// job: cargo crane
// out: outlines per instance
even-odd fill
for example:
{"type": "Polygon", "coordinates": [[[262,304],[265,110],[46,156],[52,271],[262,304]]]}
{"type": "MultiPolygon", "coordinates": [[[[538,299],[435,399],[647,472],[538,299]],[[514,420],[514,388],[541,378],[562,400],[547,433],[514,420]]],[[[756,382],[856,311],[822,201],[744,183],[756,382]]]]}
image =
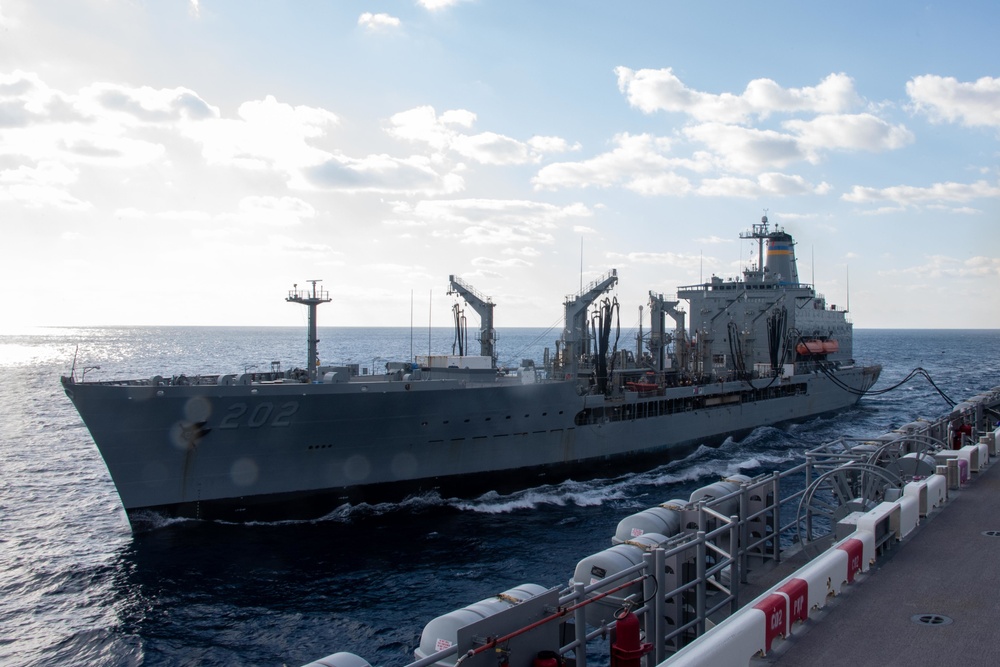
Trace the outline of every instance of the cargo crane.
{"type": "Polygon", "coordinates": [[[478,339],[481,345],[481,356],[490,358],[494,368],[497,360],[496,351],[496,333],[494,327],[493,309],[495,305],[490,298],[481,294],[470,285],[454,275],[449,275],[449,289],[447,294],[461,296],[466,302],[479,315],[481,323],[478,339]]]}
{"type": "Polygon", "coordinates": [[[581,355],[589,353],[588,321],[587,310],[594,301],[609,289],[617,284],[617,270],[613,269],[596,280],[575,295],[568,295],[564,303],[566,328],[562,336],[563,349],[561,353],[562,361],[562,371],[567,379],[577,379],[581,355]]]}
{"type": "Polygon", "coordinates": [[[685,368],[687,364],[687,350],[685,334],[685,312],[677,308],[679,301],[665,299],[663,295],[649,291],[649,297],[651,330],[650,328],[649,349],[653,359],[653,366],[656,371],[662,371],[667,370],[666,347],[672,340],[671,334],[666,330],[666,316],[668,315],[675,321],[676,340],[679,344],[675,346],[677,368],[685,368]]]}

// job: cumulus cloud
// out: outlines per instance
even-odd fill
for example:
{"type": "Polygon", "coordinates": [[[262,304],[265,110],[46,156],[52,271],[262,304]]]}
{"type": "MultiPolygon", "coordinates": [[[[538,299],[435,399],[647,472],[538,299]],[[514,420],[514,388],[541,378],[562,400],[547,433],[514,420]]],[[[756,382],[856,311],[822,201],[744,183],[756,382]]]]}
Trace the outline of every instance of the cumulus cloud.
{"type": "Polygon", "coordinates": [[[850,192],[842,195],[842,199],[856,203],[875,203],[887,201],[904,206],[912,206],[935,202],[950,202],[963,203],[982,198],[1000,198],[1000,186],[981,180],[973,183],[960,183],[952,182],[936,183],[926,187],[900,185],[880,189],[855,185],[850,192]]]}
{"type": "Polygon", "coordinates": [[[571,145],[564,139],[560,137],[546,136],[533,136],[528,141],[529,146],[534,150],[540,153],[547,154],[561,153],[571,151],[577,151],[581,149],[581,146],[578,142],[571,145]]]}
{"type": "Polygon", "coordinates": [[[909,276],[920,279],[967,278],[996,277],[1000,276],[1000,258],[978,256],[963,260],[943,255],[931,255],[924,258],[924,263],[901,269],[879,271],[880,275],[896,275],[909,276]]]}
{"type": "Polygon", "coordinates": [[[83,89],[80,96],[79,107],[86,113],[93,116],[107,116],[106,112],[117,112],[136,122],[159,124],[183,119],[192,120],[200,120],[219,117],[219,109],[211,106],[193,91],[183,87],[171,89],[157,89],[145,86],[137,88],[131,88],[117,84],[99,83],[83,89]]]}
{"type": "Polygon", "coordinates": [[[529,145],[502,135],[491,132],[485,132],[474,135],[458,135],[450,142],[450,148],[460,155],[483,164],[510,165],[524,164],[535,160],[529,145]]]}
{"type": "Polygon", "coordinates": [[[73,164],[88,163],[116,167],[132,167],[150,162],[162,156],[165,150],[161,144],[131,135],[143,114],[173,113],[175,117],[198,112],[199,104],[182,89],[168,91],[152,101],[154,106],[144,106],[139,99],[152,89],[138,89],[137,97],[124,96],[118,99],[119,107],[114,111],[102,105],[101,93],[109,88],[89,87],[74,96],[51,89],[34,73],[17,71],[0,77],[0,155],[16,156],[24,163],[46,161],[73,164]],[[125,113],[117,113],[125,107],[129,107],[125,113]],[[130,106],[127,102],[130,98],[135,104],[130,106]]]}
{"type": "Polygon", "coordinates": [[[670,68],[638,71],[619,66],[616,70],[619,88],[632,106],[646,113],[672,111],[687,114],[693,122],[678,129],[676,138],[623,134],[615,137],[616,148],[585,160],[553,163],[543,167],[532,181],[537,190],[570,187],[622,187],[644,195],[682,195],[691,194],[746,197],[828,193],[829,183],[812,184],[799,176],[782,173],[797,163],[819,164],[830,150],[882,152],[912,144],[914,136],[906,127],[888,122],[871,113],[845,113],[862,102],[850,77],[844,74],[831,74],[814,87],[784,88],[768,78],[752,80],[741,94],[712,94],[687,87],[670,68]],[[780,112],[814,114],[810,119],[788,119],[772,127],[753,127],[749,123],[780,112]]]}
{"type": "Polygon", "coordinates": [[[800,176],[771,172],[758,175],[756,179],[729,177],[723,177],[711,179],[704,179],[699,186],[695,189],[695,193],[702,196],[715,196],[753,198],[765,196],[789,196],[809,194],[826,194],[831,188],[830,184],[824,182],[818,185],[813,185],[800,176]]]}
{"type": "Polygon", "coordinates": [[[464,189],[464,180],[458,172],[440,173],[431,159],[424,156],[411,156],[403,159],[382,154],[356,158],[339,155],[331,156],[319,164],[302,168],[300,187],[337,190],[348,192],[377,192],[401,194],[450,194],[464,189]]]}
{"type": "Polygon", "coordinates": [[[501,245],[526,247],[532,244],[550,244],[554,242],[553,231],[562,223],[592,216],[592,211],[580,203],[563,206],[528,200],[472,199],[424,200],[416,203],[398,202],[394,205],[394,214],[400,217],[424,221],[440,236],[457,239],[464,243],[479,245],[501,245]]]}
{"type": "Polygon", "coordinates": [[[243,198],[239,203],[239,211],[240,221],[244,223],[283,226],[299,225],[303,219],[314,218],[315,210],[312,205],[297,197],[284,196],[280,197],[268,196],[249,196],[243,198]]]}
{"type": "Polygon", "coordinates": [[[934,120],[960,123],[967,126],[977,126],[1000,127],[1000,78],[983,77],[973,82],[960,82],[952,77],[943,77],[935,75],[916,76],[906,84],[906,91],[918,110],[928,114],[934,120]]]}
{"type": "Polygon", "coordinates": [[[494,269],[507,269],[521,267],[529,267],[533,265],[526,260],[516,257],[512,257],[505,259],[501,259],[494,257],[485,257],[481,256],[470,259],[470,264],[479,268],[494,269]]]}
{"type": "Polygon", "coordinates": [[[466,110],[448,110],[439,115],[432,106],[423,106],[395,114],[390,118],[386,131],[393,137],[416,143],[421,143],[441,153],[453,153],[458,156],[481,164],[498,165],[519,165],[539,162],[544,154],[573,150],[579,146],[570,146],[565,140],[558,137],[533,137],[526,142],[493,132],[469,133],[476,121],[476,114],[466,110]]]}
{"type": "Polygon", "coordinates": [[[313,146],[309,140],[323,135],[329,127],[339,123],[339,117],[325,109],[303,106],[294,106],[277,101],[272,95],[262,100],[244,102],[238,109],[238,118],[215,118],[185,125],[182,129],[183,134],[201,144],[204,157],[211,163],[254,168],[273,167],[289,171],[322,163],[329,154],[313,146]]]}
{"type": "MultiPolygon", "coordinates": [[[[533,258],[542,255],[535,247],[526,246],[519,248],[505,248],[501,250],[501,254],[511,256],[517,256],[533,258]]],[[[574,231],[576,231],[577,227],[574,227],[574,231]]]]}
{"type": "Polygon", "coordinates": [[[358,19],[358,25],[372,31],[391,29],[399,27],[401,23],[400,19],[385,13],[380,13],[374,14],[370,12],[365,12],[360,15],[358,19]]]}
{"type": "MultiPolygon", "coordinates": [[[[540,149],[495,133],[469,133],[476,115],[462,109],[436,115],[432,109],[418,109],[398,115],[394,130],[398,137],[423,142],[434,150],[448,152],[460,161],[439,159],[440,155],[393,156],[382,154],[353,157],[323,148],[341,118],[324,108],[288,104],[270,96],[242,103],[230,118],[195,92],[186,88],[133,87],[97,82],[72,95],[51,89],[34,73],[17,71],[0,74],[0,157],[7,157],[11,165],[32,169],[40,165],[85,165],[131,168],[179,157],[191,142],[200,150],[203,165],[269,173],[284,179],[289,188],[301,190],[327,190],[431,195],[452,194],[465,188],[462,159],[485,164],[516,164],[539,159],[540,149]]],[[[50,190],[73,187],[73,183],[49,183],[39,201],[78,207],[81,202],[70,194],[59,198],[50,190]]],[[[7,180],[7,199],[25,197],[41,185],[7,180]]],[[[538,142],[550,151],[561,148],[556,137],[538,142]]]]}
{"type": "Polygon", "coordinates": [[[80,211],[91,208],[91,204],[76,197],[68,192],[68,187],[78,180],[78,171],[58,162],[42,161],[35,166],[21,165],[15,168],[0,171],[0,201],[15,202],[28,208],[52,207],[59,209],[80,211]]]}
{"type": "Polygon", "coordinates": [[[869,113],[847,115],[841,114],[822,115],[810,120],[789,120],[783,123],[783,127],[789,130],[795,135],[798,142],[812,150],[832,149],[855,150],[864,150],[874,152],[899,149],[913,142],[914,135],[902,125],[893,125],[869,113]]]}
{"type": "Polygon", "coordinates": [[[436,11],[448,8],[457,4],[463,0],[418,0],[418,4],[425,9],[429,11],[436,11]]]}
{"type": "Polygon", "coordinates": [[[714,260],[697,255],[686,255],[670,252],[633,252],[629,253],[608,253],[607,257],[610,262],[617,263],[639,264],[668,266],[686,269],[692,269],[697,268],[703,263],[714,265],[714,260]]]}
{"type": "Polygon", "coordinates": [[[675,173],[675,169],[681,167],[698,171],[704,167],[695,160],[682,159],[669,156],[672,143],[669,139],[646,134],[634,135],[624,133],[614,137],[615,149],[584,161],[552,163],[540,169],[532,181],[535,189],[552,189],[562,187],[607,187],[619,185],[643,194],[685,194],[693,188],[688,179],[675,173]]]}
{"type": "Polygon", "coordinates": [[[799,161],[818,162],[817,154],[801,143],[795,136],[773,130],[765,130],[721,123],[704,123],[684,128],[683,133],[688,139],[705,145],[727,169],[742,172],[757,172],[764,169],[782,168],[799,161]]]}
{"type": "Polygon", "coordinates": [[[710,93],[687,86],[670,68],[634,70],[621,66],[615,70],[620,90],[632,106],[647,114],[662,111],[683,113],[693,121],[677,130],[678,139],[622,137],[614,150],[584,161],[553,163],[541,169],[533,182],[536,188],[621,186],[645,195],[688,194],[746,197],[827,193],[831,187],[825,183],[814,185],[800,176],[783,173],[797,163],[819,164],[830,151],[861,151],[878,152],[898,149],[915,141],[912,133],[903,125],[892,124],[869,112],[849,113],[863,102],[855,90],[853,80],[843,72],[828,75],[814,87],[786,88],[769,79],[752,79],[741,93],[710,93]],[[788,119],[766,128],[751,124],[778,114],[807,114],[813,117],[788,119]],[[700,182],[686,171],[702,177],[700,182]]]}
{"type": "Polygon", "coordinates": [[[50,207],[58,209],[77,211],[87,210],[93,208],[91,203],[80,199],[62,188],[34,183],[16,183],[0,187],[0,202],[15,202],[26,208],[36,208],[50,207]]]}
{"type": "Polygon", "coordinates": [[[716,94],[696,90],[688,87],[673,73],[672,68],[632,70],[626,67],[615,68],[619,88],[631,105],[646,113],[664,111],[684,113],[701,122],[744,123],[754,116],[763,118],[775,112],[841,113],[858,105],[861,101],[854,89],[853,80],[845,74],[830,74],[815,87],[795,88],[783,88],[771,79],[753,79],[741,94],[724,93],[716,94]]]}

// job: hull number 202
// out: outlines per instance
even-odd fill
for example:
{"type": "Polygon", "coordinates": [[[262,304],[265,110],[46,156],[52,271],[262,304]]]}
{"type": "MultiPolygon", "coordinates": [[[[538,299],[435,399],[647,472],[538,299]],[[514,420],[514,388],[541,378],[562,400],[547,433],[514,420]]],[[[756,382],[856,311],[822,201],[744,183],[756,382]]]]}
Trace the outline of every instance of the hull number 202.
{"type": "Polygon", "coordinates": [[[286,402],[276,406],[270,402],[255,403],[252,408],[243,402],[232,403],[229,407],[218,428],[223,429],[234,429],[242,427],[257,428],[265,426],[280,427],[288,427],[291,423],[291,418],[297,411],[299,407],[298,402],[286,402]]]}

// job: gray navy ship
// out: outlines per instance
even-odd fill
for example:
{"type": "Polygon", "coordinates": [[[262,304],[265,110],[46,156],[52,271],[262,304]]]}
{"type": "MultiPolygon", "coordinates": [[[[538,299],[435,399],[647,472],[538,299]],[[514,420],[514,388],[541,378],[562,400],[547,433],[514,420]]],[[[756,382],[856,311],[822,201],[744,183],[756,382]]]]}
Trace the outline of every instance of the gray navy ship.
{"type": "Polygon", "coordinates": [[[745,269],[741,278],[718,279],[679,288],[675,300],[649,292],[649,331],[640,333],[632,350],[617,347],[617,301],[606,296],[619,280],[614,269],[565,300],[565,325],[554,353],[539,363],[525,359],[515,371],[497,369],[492,301],[454,275],[449,287],[480,315],[480,355],[433,355],[386,364],[384,374],[364,374],[355,366],[317,366],[316,311],[330,297],[314,280],[310,288],[292,290],[285,300],[309,307],[307,367],[303,370],[82,382],[74,372],[60,380],[99,448],[133,527],[159,516],[231,521],[267,521],[320,518],[345,503],[386,501],[433,490],[445,495],[478,495],[488,490],[505,491],[663,463],[699,444],[710,444],[764,426],[829,413],[852,406],[877,381],[882,366],[856,364],[853,358],[853,331],[845,310],[827,304],[811,285],[799,282],[792,236],[769,223],[766,216],[741,238],[758,242],[757,263],[745,269]]]}

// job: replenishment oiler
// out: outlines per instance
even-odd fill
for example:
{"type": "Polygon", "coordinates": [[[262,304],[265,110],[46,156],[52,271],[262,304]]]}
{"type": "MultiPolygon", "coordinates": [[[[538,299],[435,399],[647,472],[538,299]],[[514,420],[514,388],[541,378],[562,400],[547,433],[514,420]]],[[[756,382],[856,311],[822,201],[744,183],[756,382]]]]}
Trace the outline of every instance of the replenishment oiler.
{"type": "Polygon", "coordinates": [[[539,364],[527,359],[511,372],[496,368],[493,302],[453,275],[449,287],[481,315],[480,355],[417,356],[414,361],[386,363],[385,374],[361,374],[357,366],[317,366],[316,312],[330,296],[316,285],[291,291],[286,300],[310,309],[306,370],[192,376],[178,375],[127,380],[81,381],[74,371],[60,379],[102,454],[133,527],[157,516],[233,521],[264,521],[320,518],[345,502],[397,501],[411,494],[435,490],[447,496],[506,490],[663,462],[691,446],[740,435],[758,427],[836,411],[852,406],[877,380],[882,367],[855,364],[847,311],[828,304],[812,285],[799,282],[792,236],[763,219],[740,237],[758,242],[757,263],[743,270],[743,277],[680,287],[675,300],[650,291],[648,332],[638,334],[635,349],[619,349],[611,333],[617,329],[618,303],[604,295],[618,283],[615,269],[565,300],[565,326],[554,353],[539,364]]]}

